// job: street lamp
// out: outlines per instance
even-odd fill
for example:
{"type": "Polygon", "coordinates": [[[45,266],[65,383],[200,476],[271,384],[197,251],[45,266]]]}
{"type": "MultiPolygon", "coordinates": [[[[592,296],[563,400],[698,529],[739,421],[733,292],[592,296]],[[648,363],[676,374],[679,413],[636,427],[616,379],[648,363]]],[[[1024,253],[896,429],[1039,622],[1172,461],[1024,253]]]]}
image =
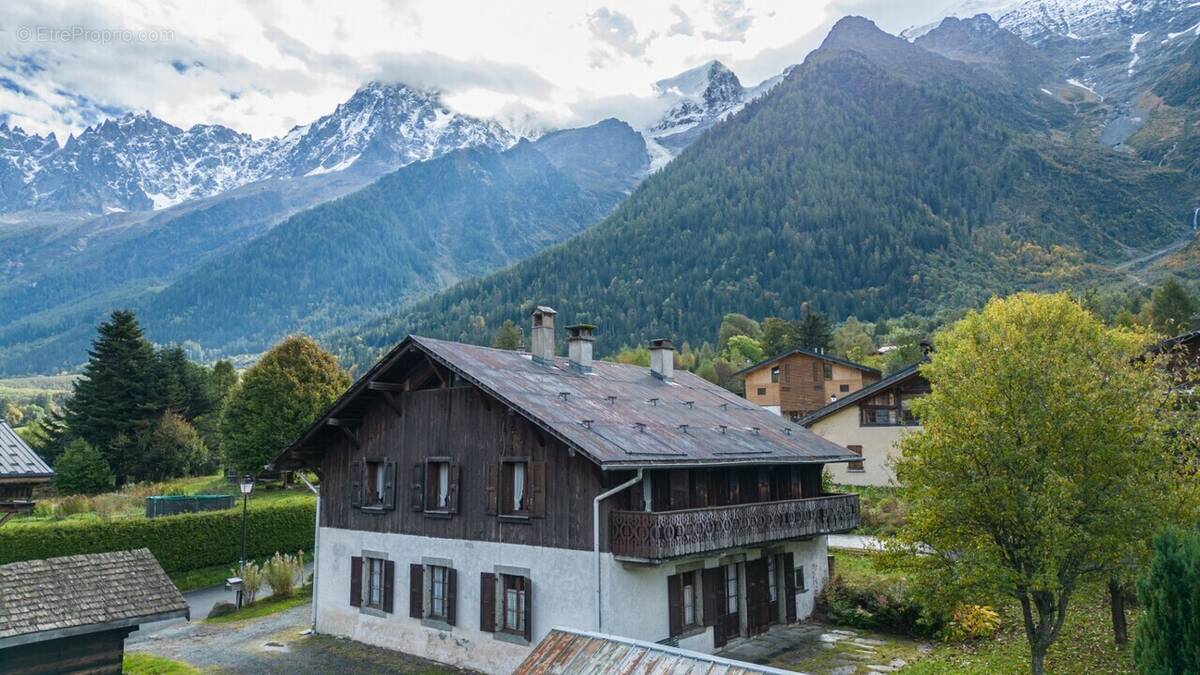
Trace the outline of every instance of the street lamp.
{"type": "MultiPolygon", "coordinates": [[[[242,477],[239,487],[243,498],[243,513],[241,537],[241,551],[239,569],[242,579],[245,578],[247,535],[248,507],[248,499],[254,487],[254,477],[248,474],[242,477]]],[[[239,590],[237,606],[240,608],[242,604],[242,594],[239,590]]]]}

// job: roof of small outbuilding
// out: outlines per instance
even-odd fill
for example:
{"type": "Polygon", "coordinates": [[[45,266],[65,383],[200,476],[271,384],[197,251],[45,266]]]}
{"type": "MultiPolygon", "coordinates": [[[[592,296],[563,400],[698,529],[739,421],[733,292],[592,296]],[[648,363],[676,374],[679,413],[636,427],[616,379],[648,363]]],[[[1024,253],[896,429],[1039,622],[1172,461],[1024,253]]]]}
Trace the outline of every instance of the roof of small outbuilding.
{"type": "Polygon", "coordinates": [[[148,549],[70,556],[13,563],[0,566],[0,648],[76,635],[189,615],[187,603],[148,549]]]}
{"type": "Polygon", "coordinates": [[[547,363],[536,363],[531,354],[421,337],[409,336],[361,379],[275,461],[286,464],[290,453],[305,445],[328,419],[368,389],[369,381],[381,375],[387,364],[407,350],[416,349],[520,413],[557,438],[607,468],[700,464],[771,463],[810,463],[852,461],[857,457],[842,447],[689,372],[677,372],[670,383],[653,376],[648,368],[600,361],[594,362],[590,373],[581,373],[562,357],[547,363]]]}
{"type": "Polygon", "coordinates": [[[0,420],[0,479],[20,478],[39,479],[47,479],[54,474],[45,461],[40,458],[6,421],[0,420]]]}
{"type": "Polygon", "coordinates": [[[591,633],[556,627],[535,647],[515,671],[515,675],[580,675],[598,673],[621,673],[631,675],[721,675],[795,674],[793,672],[623,637],[591,633]]]}

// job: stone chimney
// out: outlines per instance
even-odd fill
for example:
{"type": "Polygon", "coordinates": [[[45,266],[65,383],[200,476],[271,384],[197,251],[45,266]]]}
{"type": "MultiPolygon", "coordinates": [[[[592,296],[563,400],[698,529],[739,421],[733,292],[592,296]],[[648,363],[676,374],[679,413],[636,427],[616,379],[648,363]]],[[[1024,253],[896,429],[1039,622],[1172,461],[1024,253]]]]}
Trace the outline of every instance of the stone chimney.
{"type": "Polygon", "coordinates": [[[534,361],[544,363],[552,363],[555,355],[555,335],[554,318],[557,313],[554,309],[544,306],[537,306],[532,314],[531,351],[534,361]]]}
{"type": "Polygon", "coordinates": [[[653,376],[665,381],[671,381],[673,377],[673,367],[674,349],[671,340],[663,338],[651,340],[649,349],[651,356],[651,371],[653,376]]]}
{"type": "Polygon", "coordinates": [[[568,334],[567,342],[570,367],[580,373],[590,373],[592,369],[594,333],[596,326],[582,323],[566,327],[568,334]]]}

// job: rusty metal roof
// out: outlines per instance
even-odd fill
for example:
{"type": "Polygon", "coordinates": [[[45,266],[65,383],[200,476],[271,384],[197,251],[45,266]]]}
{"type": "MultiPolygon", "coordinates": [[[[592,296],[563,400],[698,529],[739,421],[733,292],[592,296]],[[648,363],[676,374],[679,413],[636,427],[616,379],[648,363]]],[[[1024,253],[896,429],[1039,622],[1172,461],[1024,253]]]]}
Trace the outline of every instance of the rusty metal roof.
{"type": "Polygon", "coordinates": [[[383,358],[275,461],[285,467],[299,463],[293,454],[317,434],[325,421],[350,405],[388,365],[414,348],[530,419],[534,423],[606,468],[683,465],[811,463],[855,461],[857,455],[783,418],[689,372],[677,372],[671,383],[658,379],[645,367],[597,361],[586,375],[570,367],[567,359],[557,357],[548,363],[538,363],[527,353],[410,336],[383,358]]]}
{"type": "Polygon", "coordinates": [[[33,479],[46,479],[52,476],[52,470],[25,442],[6,421],[0,420],[0,479],[24,478],[33,479]]]}
{"type": "Polygon", "coordinates": [[[556,627],[537,645],[515,671],[515,675],[589,675],[603,673],[619,673],[631,675],[724,675],[793,674],[794,672],[714,656],[701,653],[623,637],[597,634],[556,627]]]}

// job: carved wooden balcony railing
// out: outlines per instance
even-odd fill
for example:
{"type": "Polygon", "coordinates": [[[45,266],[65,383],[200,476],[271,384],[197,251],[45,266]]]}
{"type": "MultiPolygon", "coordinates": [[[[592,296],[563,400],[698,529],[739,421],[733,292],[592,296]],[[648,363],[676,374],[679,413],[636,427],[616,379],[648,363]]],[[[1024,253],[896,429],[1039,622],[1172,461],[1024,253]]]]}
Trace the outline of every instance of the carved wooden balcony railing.
{"type": "Polygon", "coordinates": [[[622,557],[650,560],[660,560],[776,541],[849,531],[859,524],[859,495],[829,495],[813,498],[661,512],[617,511],[610,515],[610,547],[613,554],[622,557]]]}

